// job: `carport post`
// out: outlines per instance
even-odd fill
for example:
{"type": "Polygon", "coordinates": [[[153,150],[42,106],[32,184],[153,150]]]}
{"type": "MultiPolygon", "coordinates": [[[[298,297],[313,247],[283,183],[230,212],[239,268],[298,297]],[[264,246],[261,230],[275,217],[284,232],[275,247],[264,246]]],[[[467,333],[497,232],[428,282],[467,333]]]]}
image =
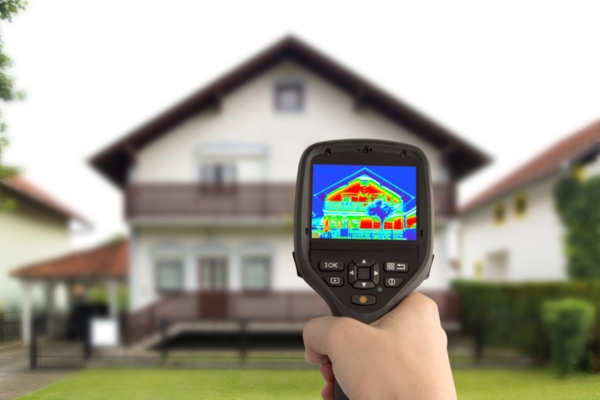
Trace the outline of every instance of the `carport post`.
{"type": "Polygon", "coordinates": [[[27,280],[21,280],[21,292],[22,297],[21,306],[21,314],[22,336],[22,341],[25,346],[30,343],[31,336],[32,320],[32,305],[31,292],[32,282],[27,280]]]}

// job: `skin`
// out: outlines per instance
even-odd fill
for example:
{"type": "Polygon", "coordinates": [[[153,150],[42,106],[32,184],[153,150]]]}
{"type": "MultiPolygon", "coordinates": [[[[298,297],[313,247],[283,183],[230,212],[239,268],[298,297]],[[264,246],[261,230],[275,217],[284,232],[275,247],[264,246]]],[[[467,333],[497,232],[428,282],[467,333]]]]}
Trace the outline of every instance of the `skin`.
{"type": "Polygon", "coordinates": [[[321,366],[321,373],[325,381],[321,394],[324,400],[333,400],[333,382],[335,376],[346,395],[353,400],[384,399],[437,400],[453,400],[457,399],[447,351],[447,336],[441,326],[437,305],[429,298],[417,292],[413,292],[402,301],[398,306],[380,319],[369,325],[344,317],[324,317],[313,319],[305,326],[303,334],[306,351],[306,359],[309,364],[321,366]]]}

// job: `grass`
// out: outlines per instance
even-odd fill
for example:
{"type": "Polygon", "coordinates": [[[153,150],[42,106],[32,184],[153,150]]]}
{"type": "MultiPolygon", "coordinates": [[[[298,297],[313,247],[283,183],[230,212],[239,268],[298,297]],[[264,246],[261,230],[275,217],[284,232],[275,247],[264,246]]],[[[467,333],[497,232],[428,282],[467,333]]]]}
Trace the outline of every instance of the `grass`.
{"type": "MultiPolygon", "coordinates": [[[[152,400],[183,399],[249,399],[318,399],[322,383],[319,372],[314,370],[188,370],[166,369],[87,369],[21,398],[26,399],[64,400],[71,399],[147,399],[152,400]]],[[[549,400],[575,398],[579,400],[598,399],[600,391],[600,375],[573,374],[565,380],[558,379],[552,370],[460,370],[453,372],[460,400],[512,399],[549,400]]]]}

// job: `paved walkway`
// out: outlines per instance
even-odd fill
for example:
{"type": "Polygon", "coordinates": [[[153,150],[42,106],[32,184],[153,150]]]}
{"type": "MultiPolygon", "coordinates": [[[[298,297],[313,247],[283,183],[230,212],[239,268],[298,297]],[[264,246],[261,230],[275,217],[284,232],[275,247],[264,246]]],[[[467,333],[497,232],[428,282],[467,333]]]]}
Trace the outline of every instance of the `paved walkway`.
{"type": "Polygon", "coordinates": [[[43,369],[29,370],[28,348],[18,342],[0,345],[0,400],[10,400],[26,394],[43,387],[72,373],[72,371],[64,370],[47,370],[43,369]]]}

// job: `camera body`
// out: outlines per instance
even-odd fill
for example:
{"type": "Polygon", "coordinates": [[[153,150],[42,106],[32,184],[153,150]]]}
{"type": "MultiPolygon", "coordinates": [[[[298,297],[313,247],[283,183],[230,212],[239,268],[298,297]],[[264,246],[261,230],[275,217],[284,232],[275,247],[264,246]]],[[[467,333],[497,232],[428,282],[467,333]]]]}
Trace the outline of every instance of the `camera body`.
{"type": "Polygon", "coordinates": [[[333,316],[346,316],[367,323],[377,320],[394,307],[428,277],[433,259],[433,197],[429,163],[424,153],[416,147],[408,144],[381,140],[358,139],[320,142],[312,145],[304,151],[299,164],[295,203],[294,226],[294,258],[298,274],[327,302],[333,316]]]}

